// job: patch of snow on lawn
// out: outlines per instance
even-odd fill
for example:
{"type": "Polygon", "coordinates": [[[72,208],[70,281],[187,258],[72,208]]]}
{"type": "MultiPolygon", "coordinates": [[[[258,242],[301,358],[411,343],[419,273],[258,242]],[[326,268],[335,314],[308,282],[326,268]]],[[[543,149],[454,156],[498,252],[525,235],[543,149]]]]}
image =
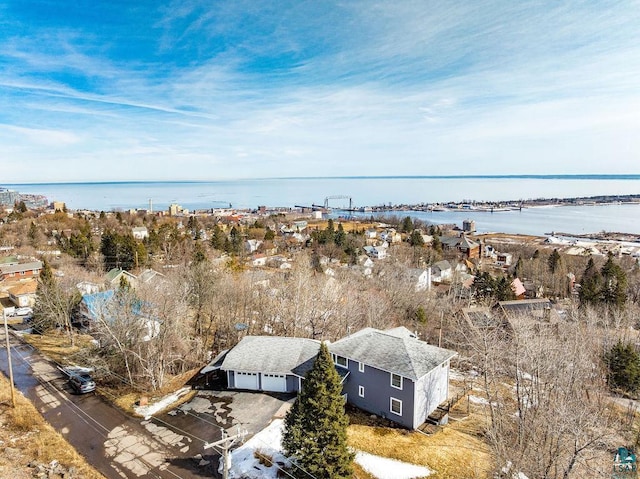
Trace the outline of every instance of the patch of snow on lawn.
{"type": "Polygon", "coordinates": [[[430,475],[432,471],[424,466],[420,466],[396,460],[369,454],[361,451],[357,451],[355,461],[364,469],[378,479],[410,479],[426,477],[430,475]]]}
{"type": "Polygon", "coordinates": [[[171,394],[164,397],[152,404],[145,406],[135,406],[134,410],[137,414],[142,416],[147,420],[156,413],[165,409],[174,403],[178,401],[180,397],[191,391],[191,387],[184,387],[179,390],[171,394]]]}
{"type": "Polygon", "coordinates": [[[280,452],[283,427],[283,421],[280,419],[276,419],[268,426],[232,452],[232,465],[228,475],[230,479],[242,478],[251,479],[276,479],[277,475],[278,467],[274,466],[268,467],[259,463],[253,454],[257,451],[271,457],[273,463],[290,464],[287,458],[280,452]]]}

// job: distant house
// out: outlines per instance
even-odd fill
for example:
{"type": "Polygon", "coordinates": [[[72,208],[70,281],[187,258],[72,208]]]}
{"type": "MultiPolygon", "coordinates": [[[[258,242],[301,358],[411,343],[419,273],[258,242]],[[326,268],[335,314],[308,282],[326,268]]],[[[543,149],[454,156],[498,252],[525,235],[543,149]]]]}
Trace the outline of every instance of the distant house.
{"type": "MultiPolygon", "coordinates": [[[[343,392],[348,402],[364,410],[389,419],[408,428],[417,428],[448,396],[449,366],[455,352],[430,345],[420,340],[406,328],[397,328],[386,331],[367,328],[329,345],[336,368],[343,381],[343,392]]],[[[218,368],[225,374],[229,388],[273,392],[298,392],[301,388],[306,374],[312,366],[320,346],[319,341],[308,339],[266,336],[246,336],[220,360],[219,356],[202,370],[203,374],[218,368]]]]}
{"type": "Polygon", "coordinates": [[[0,282],[9,279],[24,279],[32,277],[38,277],[42,268],[42,262],[38,261],[32,261],[32,262],[13,264],[4,264],[0,265],[0,282]]]}
{"type": "Polygon", "coordinates": [[[254,254],[251,259],[251,265],[254,267],[266,266],[268,258],[265,254],[254,254]]]}
{"type": "Polygon", "coordinates": [[[132,234],[135,239],[142,240],[149,237],[148,231],[146,227],[142,226],[143,227],[133,227],[132,230],[132,234]]]}
{"type": "Polygon", "coordinates": [[[363,248],[366,254],[371,258],[378,259],[382,259],[386,258],[387,254],[387,248],[380,246],[364,246],[363,248]]]}
{"type": "Polygon", "coordinates": [[[365,239],[371,240],[372,239],[376,239],[378,235],[378,233],[376,229],[369,229],[365,231],[365,239]]]}
{"type": "Polygon", "coordinates": [[[466,235],[462,234],[457,237],[441,237],[441,244],[445,250],[456,250],[462,254],[465,258],[469,259],[480,258],[480,243],[470,240],[466,235]]]}
{"type": "Polygon", "coordinates": [[[245,242],[245,249],[248,253],[252,253],[256,252],[261,245],[262,245],[263,241],[254,239],[250,239],[245,242]]]}
{"type": "Polygon", "coordinates": [[[100,291],[101,286],[95,283],[90,282],[86,281],[82,281],[78,283],[77,282],[76,287],[82,295],[87,295],[96,293],[100,291]]]}
{"type": "Polygon", "coordinates": [[[120,284],[121,278],[125,278],[128,283],[134,287],[137,281],[137,277],[131,273],[119,268],[112,268],[105,276],[105,282],[108,288],[117,288],[120,284]]]}
{"type": "Polygon", "coordinates": [[[18,307],[33,307],[36,299],[37,280],[31,279],[8,290],[9,298],[14,305],[18,307]]]}
{"type": "Polygon", "coordinates": [[[446,283],[451,281],[453,277],[453,269],[450,263],[446,260],[442,260],[435,263],[431,266],[431,275],[433,283],[446,283]]]}
{"type": "Polygon", "coordinates": [[[431,290],[431,268],[426,269],[410,269],[408,272],[410,280],[414,286],[415,291],[419,292],[420,291],[431,290]]]}
{"type": "Polygon", "coordinates": [[[489,307],[471,307],[469,308],[462,308],[461,313],[470,328],[485,330],[501,330],[510,331],[510,325],[501,314],[496,315],[494,311],[489,307]]]}
{"type": "Polygon", "coordinates": [[[543,298],[538,299],[532,299],[505,301],[498,302],[496,309],[507,318],[514,316],[524,316],[543,321],[557,321],[558,317],[557,312],[553,309],[553,305],[549,299],[543,298]]]}
{"type": "Polygon", "coordinates": [[[74,313],[73,322],[75,326],[80,327],[92,328],[96,322],[102,322],[111,325],[123,314],[127,317],[135,320],[134,325],[140,329],[142,341],[149,341],[158,335],[160,330],[160,323],[157,319],[153,319],[145,314],[146,304],[139,301],[132,304],[124,304],[118,300],[114,290],[109,290],[87,295],[83,295],[82,299],[76,312],[74,313]]]}
{"type": "Polygon", "coordinates": [[[501,266],[510,266],[512,263],[513,259],[513,255],[510,253],[496,253],[496,264],[497,264],[501,266]]]}
{"type": "Polygon", "coordinates": [[[150,284],[163,281],[165,279],[165,275],[159,272],[152,269],[144,269],[136,278],[137,283],[142,284],[150,284]]]}

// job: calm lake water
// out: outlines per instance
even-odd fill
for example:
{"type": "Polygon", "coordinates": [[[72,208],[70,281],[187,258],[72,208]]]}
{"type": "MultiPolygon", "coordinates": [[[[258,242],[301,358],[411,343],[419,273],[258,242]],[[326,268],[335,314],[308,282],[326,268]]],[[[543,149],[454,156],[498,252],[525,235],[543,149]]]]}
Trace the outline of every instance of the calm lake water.
{"type": "MultiPolygon", "coordinates": [[[[326,197],[343,196],[348,198],[329,198],[329,206],[336,208],[348,206],[350,197],[352,206],[367,206],[411,204],[470,200],[483,201],[502,201],[539,198],[562,198],[601,195],[640,194],[640,175],[619,176],[477,177],[393,177],[253,179],[200,182],[125,182],[103,183],[29,184],[0,184],[23,193],[43,194],[50,200],[64,201],[70,209],[113,210],[135,208],[147,208],[151,199],[155,210],[167,209],[169,204],[176,203],[191,210],[232,206],[236,208],[255,208],[259,205],[292,207],[298,205],[324,204],[326,197]]],[[[465,218],[475,219],[479,231],[499,231],[513,233],[538,234],[554,231],[577,233],[616,231],[640,234],[640,205],[609,205],[526,209],[521,212],[515,211],[489,213],[479,212],[453,212],[411,213],[411,215],[436,223],[461,223],[465,218]]]]}

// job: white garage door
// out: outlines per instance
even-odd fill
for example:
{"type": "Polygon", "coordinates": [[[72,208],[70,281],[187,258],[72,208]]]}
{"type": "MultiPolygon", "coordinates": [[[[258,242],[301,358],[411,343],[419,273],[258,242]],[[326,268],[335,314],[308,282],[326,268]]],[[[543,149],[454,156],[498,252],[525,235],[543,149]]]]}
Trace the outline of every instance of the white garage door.
{"type": "Polygon", "coordinates": [[[262,374],[262,390],[266,391],[277,392],[286,392],[286,375],[270,374],[262,374]]]}
{"type": "Polygon", "coordinates": [[[258,390],[258,377],[257,373],[235,372],[235,388],[240,389],[258,390]]]}

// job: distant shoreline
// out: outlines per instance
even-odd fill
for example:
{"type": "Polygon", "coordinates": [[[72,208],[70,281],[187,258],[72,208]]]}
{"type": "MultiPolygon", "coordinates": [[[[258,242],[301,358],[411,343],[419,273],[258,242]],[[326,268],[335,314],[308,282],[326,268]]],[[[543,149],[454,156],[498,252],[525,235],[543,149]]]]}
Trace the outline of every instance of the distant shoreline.
{"type": "Polygon", "coordinates": [[[628,194],[626,195],[601,195],[582,197],[560,198],[542,198],[523,200],[497,201],[478,201],[468,200],[457,202],[433,203],[389,205],[371,206],[350,209],[333,208],[340,211],[379,212],[402,211],[443,212],[463,212],[467,211],[491,213],[505,211],[516,211],[525,208],[538,208],[568,206],[604,206],[614,204],[640,204],[640,194],[628,194]]]}

